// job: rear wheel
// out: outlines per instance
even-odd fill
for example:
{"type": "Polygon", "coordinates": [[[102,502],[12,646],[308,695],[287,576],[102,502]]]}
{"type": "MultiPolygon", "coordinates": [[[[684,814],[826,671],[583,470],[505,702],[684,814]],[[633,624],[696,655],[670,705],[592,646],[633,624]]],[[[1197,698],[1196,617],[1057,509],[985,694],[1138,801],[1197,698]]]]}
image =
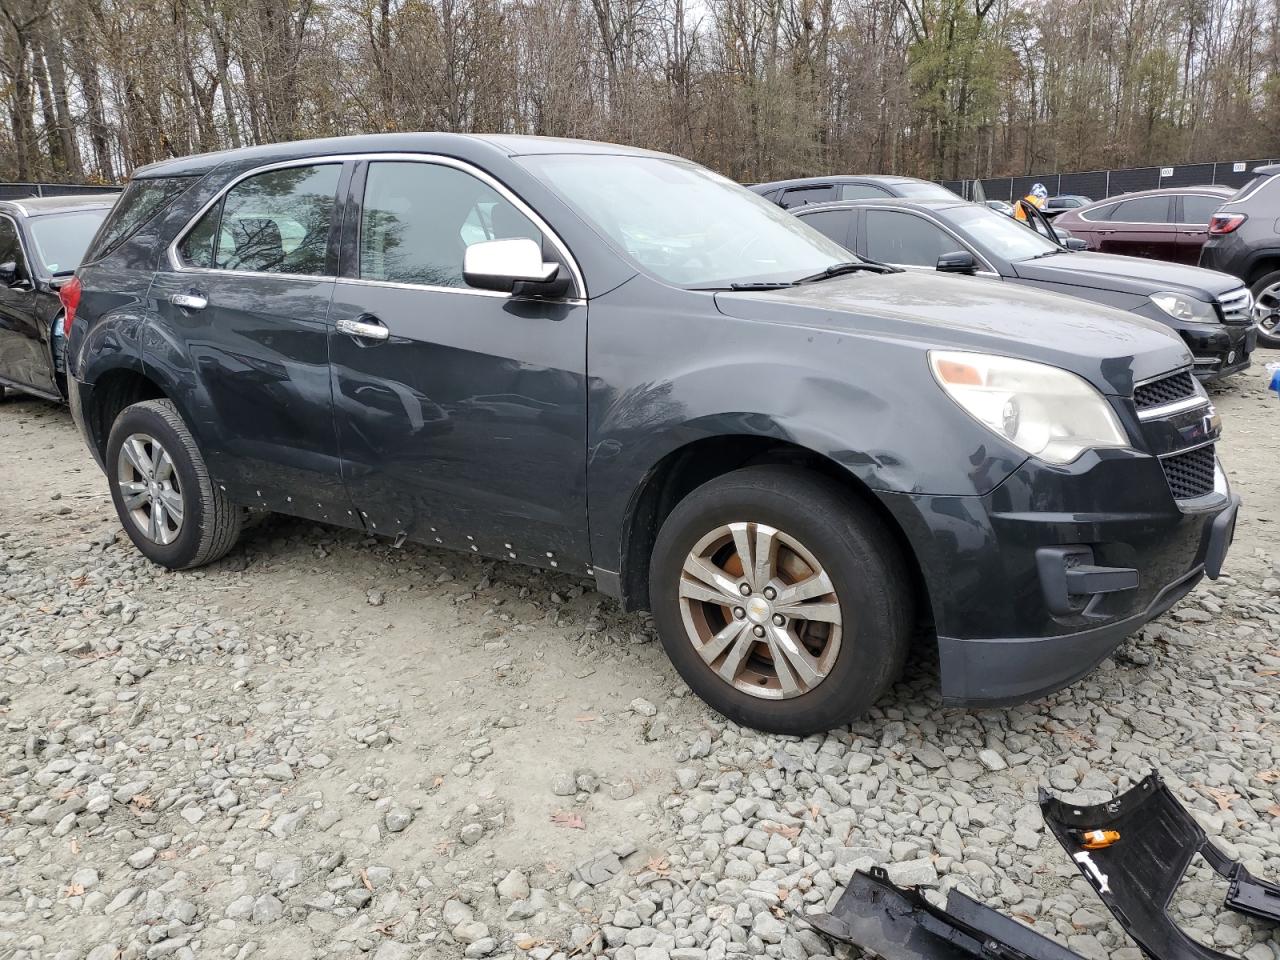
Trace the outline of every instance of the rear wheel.
{"type": "Polygon", "coordinates": [[[1258,341],[1262,346],[1280,350],[1280,271],[1274,271],[1259,278],[1251,287],[1254,300],[1255,321],[1258,331],[1258,341]]]}
{"type": "Polygon", "coordinates": [[[677,670],[694,691],[718,711],[738,723],[769,732],[803,735],[829,729],[860,717],[900,674],[909,644],[911,578],[894,537],[878,515],[831,480],[791,467],[761,466],[738,470],[703,485],[678,504],[662,526],[651,561],[651,600],[662,643],[677,670]]]}
{"type": "Polygon", "coordinates": [[[211,481],[203,458],[188,428],[170,400],[149,400],[128,406],[117,418],[109,436],[105,460],[110,488],[120,521],[137,548],[152,561],[171,569],[189,569],[220,559],[233,546],[240,533],[243,512],[211,481]]]}

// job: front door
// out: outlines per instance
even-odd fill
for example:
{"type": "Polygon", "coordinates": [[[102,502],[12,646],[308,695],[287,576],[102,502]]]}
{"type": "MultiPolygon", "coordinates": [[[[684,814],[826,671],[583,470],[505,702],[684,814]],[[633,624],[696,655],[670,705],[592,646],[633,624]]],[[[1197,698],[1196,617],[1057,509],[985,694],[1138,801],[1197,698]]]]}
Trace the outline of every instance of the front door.
{"type": "Polygon", "coordinates": [[[57,387],[37,317],[37,296],[33,269],[26,257],[16,223],[6,215],[0,215],[0,264],[12,271],[12,280],[0,280],[0,379],[32,388],[56,396],[57,387]]]}
{"type": "Polygon", "coordinates": [[[177,266],[157,273],[149,294],[166,320],[164,339],[147,346],[146,363],[175,366],[167,380],[187,384],[191,392],[183,401],[214,478],[226,487],[233,500],[262,508],[347,525],[359,526],[343,485],[332,416],[328,350],[328,315],[338,261],[333,244],[335,199],[344,165],[330,161],[270,169],[239,181],[201,217],[176,245],[177,266]]]}
{"type": "Polygon", "coordinates": [[[528,209],[495,182],[455,161],[441,160],[375,160],[356,168],[349,209],[361,208],[344,229],[344,260],[331,311],[330,352],[337,429],[348,490],[370,529],[481,554],[581,572],[588,570],[585,486],[586,385],[585,360],[587,307],[578,290],[558,303],[471,289],[463,278],[463,254],[469,243],[526,236],[542,243],[545,256],[569,268],[566,256],[528,209]]]}

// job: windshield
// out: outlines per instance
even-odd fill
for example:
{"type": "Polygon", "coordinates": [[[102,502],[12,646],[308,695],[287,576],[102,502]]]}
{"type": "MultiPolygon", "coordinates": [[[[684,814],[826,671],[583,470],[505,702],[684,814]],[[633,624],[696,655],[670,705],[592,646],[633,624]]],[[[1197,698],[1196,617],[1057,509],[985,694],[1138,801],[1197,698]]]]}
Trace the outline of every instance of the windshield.
{"type": "Polygon", "coordinates": [[[915,199],[958,200],[963,198],[942,185],[926,181],[907,180],[895,182],[892,187],[900,197],[915,199]]]}
{"type": "Polygon", "coordinates": [[[85,250],[105,217],[109,208],[95,210],[38,216],[29,220],[29,229],[35,244],[37,258],[50,275],[73,273],[82,260],[85,250]]]}
{"type": "Polygon", "coordinates": [[[687,287],[720,288],[742,283],[791,282],[852,259],[849,253],[795,217],[738,184],[694,164],[654,157],[567,154],[526,156],[519,159],[639,265],[663,281],[687,287]]]}
{"type": "Polygon", "coordinates": [[[1013,261],[1029,259],[1036,256],[1062,251],[1062,247],[1008,216],[982,206],[970,205],[946,211],[946,216],[960,231],[1002,258],[1013,261]]]}

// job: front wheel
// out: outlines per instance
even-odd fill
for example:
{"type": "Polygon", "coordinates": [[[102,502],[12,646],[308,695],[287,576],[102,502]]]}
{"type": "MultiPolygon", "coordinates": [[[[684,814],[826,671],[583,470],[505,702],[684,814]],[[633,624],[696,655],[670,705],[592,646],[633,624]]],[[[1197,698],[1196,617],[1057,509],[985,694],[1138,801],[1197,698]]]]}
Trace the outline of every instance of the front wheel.
{"type": "Polygon", "coordinates": [[[127,407],[117,418],[109,435],[105,462],[112,497],[121,522],[137,549],[154,562],[171,569],[187,569],[211,563],[227,553],[239,537],[243,514],[211,480],[203,458],[188,427],[170,400],[147,400],[127,407]]]}
{"type": "Polygon", "coordinates": [[[877,513],[832,480],[783,465],[743,468],[704,484],[679,503],[663,524],[650,563],[651,602],[660,638],[676,669],[695,692],[720,713],[740,724],[768,732],[803,735],[845,724],[863,715],[900,674],[908,651],[911,620],[911,578],[894,536],[877,513]]]}
{"type": "Polygon", "coordinates": [[[1254,300],[1255,321],[1258,331],[1258,341],[1262,346],[1280,350],[1280,271],[1274,271],[1258,279],[1251,288],[1254,300]]]}

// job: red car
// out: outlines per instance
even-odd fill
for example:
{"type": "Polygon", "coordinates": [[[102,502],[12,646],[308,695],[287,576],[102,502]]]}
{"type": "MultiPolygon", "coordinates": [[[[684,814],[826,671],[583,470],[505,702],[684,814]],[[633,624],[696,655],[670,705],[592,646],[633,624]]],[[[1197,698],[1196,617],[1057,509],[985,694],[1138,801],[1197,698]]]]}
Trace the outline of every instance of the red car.
{"type": "Polygon", "coordinates": [[[1090,250],[1193,264],[1198,264],[1201,249],[1207,238],[1209,219],[1215,210],[1236,192],[1233,188],[1215,185],[1170,188],[1129,193],[1065,212],[1055,218],[1054,224],[1085,240],[1090,250]]]}

